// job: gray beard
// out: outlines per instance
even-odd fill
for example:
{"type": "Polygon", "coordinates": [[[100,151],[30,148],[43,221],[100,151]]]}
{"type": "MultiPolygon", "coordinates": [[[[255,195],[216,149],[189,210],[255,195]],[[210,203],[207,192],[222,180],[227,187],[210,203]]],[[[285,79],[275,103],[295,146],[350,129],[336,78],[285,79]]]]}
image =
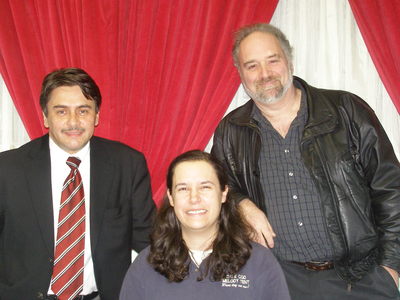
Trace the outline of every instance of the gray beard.
{"type": "Polygon", "coordinates": [[[262,92],[256,92],[254,93],[251,91],[243,84],[244,89],[248,96],[255,101],[260,102],[266,104],[270,104],[275,103],[281,100],[288,90],[291,85],[293,81],[293,77],[291,73],[288,79],[287,83],[279,89],[277,93],[273,96],[267,96],[262,92]]]}

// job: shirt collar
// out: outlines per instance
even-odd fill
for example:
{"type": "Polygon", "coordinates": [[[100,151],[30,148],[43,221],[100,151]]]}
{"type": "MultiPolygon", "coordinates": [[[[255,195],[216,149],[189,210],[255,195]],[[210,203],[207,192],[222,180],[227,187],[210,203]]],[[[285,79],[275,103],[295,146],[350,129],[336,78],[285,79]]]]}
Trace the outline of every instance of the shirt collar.
{"type": "Polygon", "coordinates": [[[88,158],[89,157],[90,147],[90,141],[81,149],[77,152],[73,154],[71,154],[65,151],[61,148],[53,141],[51,137],[49,137],[49,146],[52,159],[55,158],[59,161],[67,161],[68,158],[72,156],[78,158],[82,161],[81,162],[88,158]]]}

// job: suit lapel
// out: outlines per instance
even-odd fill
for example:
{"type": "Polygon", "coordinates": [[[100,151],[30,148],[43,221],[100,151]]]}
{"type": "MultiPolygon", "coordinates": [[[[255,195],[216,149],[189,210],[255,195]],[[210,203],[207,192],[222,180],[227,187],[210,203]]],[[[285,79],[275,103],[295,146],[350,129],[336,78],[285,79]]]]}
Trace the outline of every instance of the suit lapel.
{"type": "Polygon", "coordinates": [[[111,189],[114,168],[106,150],[96,137],[91,138],[90,151],[90,211],[91,243],[92,251],[95,249],[102,224],[104,212],[109,193],[111,189]]]}
{"type": "Polygon", "coordinates": [[[28,183],[29,189],[33,206],[42,235],[43,240],[46,245],[49,252],[49,256],[52,257],[54,252],[54,235],[53,212],[52,198],[51,177],[50,157],[48,137],[47,135],[40,139],[40,143],[34,145],[29,154],[26,166],[26,179],[28,183]]]}

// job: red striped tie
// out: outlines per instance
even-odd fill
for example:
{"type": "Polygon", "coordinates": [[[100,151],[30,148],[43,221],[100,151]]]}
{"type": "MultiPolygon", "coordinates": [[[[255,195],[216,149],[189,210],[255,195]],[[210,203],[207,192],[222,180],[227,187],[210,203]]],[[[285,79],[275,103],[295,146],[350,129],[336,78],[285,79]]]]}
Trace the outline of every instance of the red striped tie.
{"type": "Polygon", "coordinates": [[[69,157],[66,163],[72,169],[65,181],[62,190],[57,233],[57,238],[55,250],[55,258],[51,286],[52,291],[57,295],[59,300],[69,300],[79,295],[83,288],[84,251],[85,235],[85,202],[83,185],[81,176],[78,168],[81,161],[77,158],[73,157],[69,157]]]}

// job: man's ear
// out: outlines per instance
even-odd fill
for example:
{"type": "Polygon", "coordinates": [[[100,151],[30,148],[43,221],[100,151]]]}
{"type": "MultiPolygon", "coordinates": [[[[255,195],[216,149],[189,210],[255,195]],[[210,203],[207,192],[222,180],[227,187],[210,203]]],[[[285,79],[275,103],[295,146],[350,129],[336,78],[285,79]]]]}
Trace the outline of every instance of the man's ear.
{"type": "Polygon", "coordinates": [[[96,114],[95,121],[95,125],[96,127],[99,123],[99,116],[100,112],[98,112],[96,114]]]}
{"type": "Polygon", "coordinates": [[[49,126],[46,114],[42,111],[44,126],[45,128],[49,128],[49,126]]]}

